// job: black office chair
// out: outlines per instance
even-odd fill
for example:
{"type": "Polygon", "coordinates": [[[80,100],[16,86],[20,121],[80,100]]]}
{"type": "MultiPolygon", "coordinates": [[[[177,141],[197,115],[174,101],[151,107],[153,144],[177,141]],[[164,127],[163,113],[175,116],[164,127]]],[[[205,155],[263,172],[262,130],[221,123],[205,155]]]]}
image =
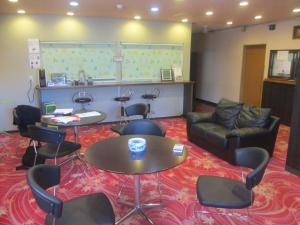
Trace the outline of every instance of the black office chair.
{"type": "MultiPolygon", "coordinates": [[[[144,119],[146,119],[148,111],[148,106],[145,104],[141,103],[137,103],[129,106],[124,109],[126,117],[139,116],[143,118],[144,119]]],[[[111,130],[121,135],[123,130],[125,126],[126,125],[120,124],[112,126],[111,130]]]]}
{"type": "Polygon", "coordinates": [[[29,134],[28,135],[28,130],[27,126],[31,125],[35,125],[38,122],[40,122],[41,116],[42,114],[40,109],[36,107],[28,105],[18,105],[13,111],[13,124],[17,126],[21,136],[29,138],[31,138],[29,134]]]}
{"type": "Polygon", "coordinates": [[[115,225],[115,217],[111,203],[104,193],[97,193],[78,197],[64,202],[55,196],[55,188],[54,190],[54,196],[45,190],[60,183],[60,167],[53,165],[38,165],[29,169],[27,176],[27,182],[30,187],[36,201],[38,205],[43,211],[47,213],[45,220],[46,225],[115,225]]]}
{"type": "Polygon", "coordinates": [[[81,147],[81,145],[77,143],[66,141],[64,140],[67,133],[49,128],[42,127],[31,125],[28,128],[28,133],[32,139],[35,152],[35,163],[38,155],[42,156],[47,159],[54,159],[56,164],[57,158],[72,154],[73,155],[59,164],[60,166],[71,160],[76,158],[80,159],[78,151],[81,147]],[[42,142],[48,143],[37,148],[36,142],[42,142]]]}
{"type": "Polygon", "coordinates": [[[132,135],[136,134],[143,135],[151,135],[164,137],[166,133],[164,129],[159,125],[151,120],[147,119],[142,119],[144,120],[138,120],[132,121],[124,127],[122,132],[121,135],[132,135]]]}
{"type": "MultiPolygon", "coordinates": [[[[215,208],[236,209],[249,208],[253,204],[254,200],[254,194],[252,190],[254,187],[260,183],[263,177],[264,173],[269,161],[269,156],[268,152],[264,149],[256,147],[246,147],[246,148],[235,149],[235,165],[243,167],[247,167],[253,169],[246,177],[246,181],[244,181],[243,172],[242,175],[242,181],[235,180],[227,178],[214,176],[200,176],[198,177],[196,189],[197,189],[197,197],[201,205],[215,208]]],[[[228,216],[240,216],[240,214],[227,213],[217,212],[213,212],[215,213],[228,216]]],[[[196,211],[202,213],[209,213],[211,212],[205,211],[196,211]]],[[[249,216],[249,210],[248,213],[249,216]]]]}
{"type": "MultiPolygon", "coordinates": [[[[129,122],[123,129],[121,135],[152,135],[157,136],[164,137],[166,133],[164,129],[159,125],[151,120],[147,119],[143,119],[141,120],[137,120],[129,122]]],[[[160,201],[162,201],[162,198],[161,183],[159,178],[159,174],[157,172],[157,178],[158,186],[160,197],[160,201]]],[[[121,186],[120,190],[117,195],[117,201],[118,201],[125,186],[127,184],[128,178],[127,178],[123,184],[121,186]]]]}

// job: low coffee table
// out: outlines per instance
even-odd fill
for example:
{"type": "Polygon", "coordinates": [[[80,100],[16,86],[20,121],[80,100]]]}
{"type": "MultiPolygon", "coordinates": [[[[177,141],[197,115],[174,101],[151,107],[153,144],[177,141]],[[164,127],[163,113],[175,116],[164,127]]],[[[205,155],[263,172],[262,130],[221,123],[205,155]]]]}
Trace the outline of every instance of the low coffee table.
{"type": "Polygon", "coordinates": [[[175,153],[172,150],[175,144],[180,143],[176,141],[168,138],[148,135],[126,135],[107,139],[91,145],[86,152],[86,156],[89,163],[100,169],[114,173],[128,174],[134,176],[135,203],[133,208],[115,224],[119,224],[135,213],[138,213],[147,220],[149,224],[154,224],[146,214],[143,209],[144,208],[159,206],[161,203],[141,203],[140,198],[140,175],[154,173],[173,168],[182,163],[187,158],[187,152],[185,148],[181,154],[175,153]],[[134,137],[138,137],[146,139],[147,145],[146,150],[141,153],[132,153],[128,148],[128,139],[133,138],[134,137]]]}

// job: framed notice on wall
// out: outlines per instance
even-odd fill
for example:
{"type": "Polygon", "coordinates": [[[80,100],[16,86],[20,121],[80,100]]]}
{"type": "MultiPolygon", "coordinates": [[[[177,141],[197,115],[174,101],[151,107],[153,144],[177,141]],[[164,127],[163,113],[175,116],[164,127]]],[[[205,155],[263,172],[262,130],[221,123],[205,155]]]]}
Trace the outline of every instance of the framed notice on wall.
{"type": "Polygon", "coordinates": [[[293,39],[300,39],[300,26],[295,26],[293,30],[293,39]]]}
{"type": "Polygon", "coordinates": [[[271,50],[270,55],[269,72],[268,76],[271,78],[290,79],[296,79],[297,76],[300,72],[300,50],[271,50]]]}

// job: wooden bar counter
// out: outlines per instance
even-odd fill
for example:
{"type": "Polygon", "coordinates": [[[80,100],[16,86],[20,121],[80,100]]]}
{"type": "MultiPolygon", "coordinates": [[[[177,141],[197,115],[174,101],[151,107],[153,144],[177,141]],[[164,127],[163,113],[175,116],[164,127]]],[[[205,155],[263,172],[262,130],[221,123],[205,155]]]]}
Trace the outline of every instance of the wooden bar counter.
{"type": "Polygon", "coordinates": [[[65,86],[41,87],[36,87],[40,108],[45,103],[51,102],[55,103],[58,108],[69,108],[80,109],[81,105],[72,102],[72,99],[75,94],[79,92],[85,91],[89,93],[93,96],[93,102],[85,107],[89,109],[93,109],[105,112],[108,115],[105,122],[119,121],[119,110],[120,106],[117,101],[112,100],[116,97],[120,96],[129,89],[133,90],[134,93],[130,101],[128,101],[126,105],[130,105],[136,103],[147,103],[141,96],[146,93],[151,93],[153,88],[158,88],[160,91],[160,96],[156,99],[150,102],[151,108],[155,113],[150,116],[153,118],[169,117],[185,115],[187,112],[192,111],[193,82],[189,81],[172,82],[156,81],[118,81],[102,82],[96,81],[93,85],[65,86]]]}

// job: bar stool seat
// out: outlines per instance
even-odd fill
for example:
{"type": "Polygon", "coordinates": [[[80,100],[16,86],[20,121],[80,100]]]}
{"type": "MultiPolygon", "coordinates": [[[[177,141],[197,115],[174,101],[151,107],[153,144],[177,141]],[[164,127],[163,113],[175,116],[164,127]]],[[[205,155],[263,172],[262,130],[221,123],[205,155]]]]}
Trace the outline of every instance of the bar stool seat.
{"type": "Polygon", "coordinates": [[[114,100],[117,101],[122,102],[126,102],[130,100],[130,97],[128,96],[122,96],[120,97],[115,97],[114,100]]]}
{"type": "Polygon", "coordinates": [[[89,103],[93,100],[91,98],[83,97],[79,97],[75,99],[74,102],[77,103],[89,103]]]}
{"type": "Polygon", "coordinates": [[[142,95],[142,98],[145,99],[153,100],[157,98],[158,96],[155,94],[146,94],[142,95]]]}

